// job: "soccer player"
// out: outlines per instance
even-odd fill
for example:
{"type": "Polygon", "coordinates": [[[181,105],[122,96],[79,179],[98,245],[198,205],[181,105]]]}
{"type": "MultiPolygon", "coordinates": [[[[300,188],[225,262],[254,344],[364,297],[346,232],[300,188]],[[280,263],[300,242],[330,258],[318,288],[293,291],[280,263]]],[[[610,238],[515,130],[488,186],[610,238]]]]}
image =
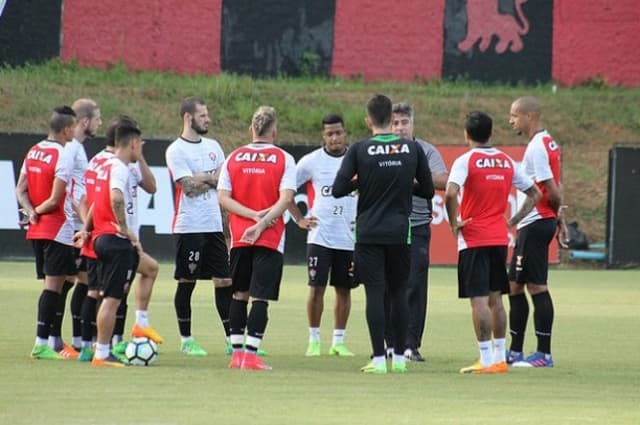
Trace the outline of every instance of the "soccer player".
{"type": "Polygon", "coordinates": [[[175,269],[174,277],[177,281],[174,303],[181,340],[181,351],[192,356],[206,356],[207,352],[196,342],[191,333],[191,298],[197,280],[213,280],[215,304],[225,332],[228,348],[230,352],[229,327],[229,311],[232,293],[229,266],[229,255],[223,231],[222,218],[216,188],[221,168],[225,160],[224,153],[218,141],[203,136],[207,133],[211,121],[207,106],[202,99],[195,97],[187,97],[181,104],[180,112],[183,122],[182,134],[166,150],[166,162],[175,185],[175,211],[172,225],[176,246],[175,269]]]}
{"type": "Polygon", "coordinates": [[[434,188],[426,157],[416,141],[401,138],[391,132],[392,103],[388,97],[376,94],[367,104],[366,122],[373,134],[371,138],[353,144],[346,153],[333,184],[332,192],[335,197],[348,196],[356,187],[359,192],[357,205],[356,240],[354,255],[355,272],[359,282],[364,282],[366,297],[366,315],[373,351],[372,361],[361,369],[365,373],[383,374],[387,372],[384,344],[385,314],[385,288],[390,302],[390,317],[394,331],[395,345],[392,360],[392,371],[401,373],[407,371],[404,354],[405,338],[407,326],[407,307],[406,288],[409,271],[411,234],[409,222],[413,193],[428,199],[434,195],[434,188]],[[414,178],[417,182],[414,188],[414,178]]]}
{"type": "Polygon", "coordinates": [[[353,258],[355,214],[357,198],[355,193],[340,199],[333,197],[330,189],[347,149],[345,142],[346,133],[342,116],[331,114],[324,117],[322,121],[323,147],[316,150],[302,157],[296,166],[296,182],[298,187],[306,184],[309,209],[307,219],[303,216],[294,201],[289,208],[294,220],[301,229],[308,231],[307,244],[307,258],[309,294],[307,301],[307,313],[309,325],[309,344],[306,352],[307,356],[321,356],[320,327],[324,304],[324,293],[331,274],[331,284],[335,289],[334,323],[333,340],[328,355],[345,356],[353,356],[352,352],[345,346],[344,339],[351,306],[351,290],[354,286],[353,271],[353,258]]]}
{"type": "Polygon", "coordinates": [[[218,186],[218,196],[222,207],[229,212],[229,223],[232,240],[230,256],[233,297],[230,308],[230,335],[233,351],[229,367],[254,370],[271,370],[256,353],[264,336],[268,318],[268,302],[278,300],[283,266],[284,234],[284,222],[282,215],[292,201],[296,189],[295,162],[291,155],[274,145],[277,135],[276,109],[262,105],[253,115],[251,125],[252,143],[233,151],[223,165],[218,186]],[[247,315],[249,299],[253,303],[247,315]]]}
{"type": "MultiPolygon", "coordinates": [[[[93,332],[92,325],[96,319],[96,309],[100,282],[97,273],[97,256],[93,247],[93,239],[88,232],[92,225],[92,211],[90,210],[85,228],[82,232],[76,234],[77,244],[82,247],[81,254],[87,258],[88,292],[82,307],[82,348],[78,360],[90,362],[94,355],[91,345],[93,332]]],[[[140,276],[136,286],[136,320],[131,332],[132,337],[147,337],[161,344],[164,339],[149,325],[148,308],[154,283],[158,273],[158,262],[142,250],[140,245],[138,266],[136,271],[140,276]]],[[[106,148],[92,158],[85,174],[87,205],[92,206],[95,195],[96,179],[102,165],[115,156],[115,138],[117,129],[122,126],[139,128],[137,122],[130,117],[120,116],[110,121],[106,133],[106,148]]],[[[155,180],[141,152],[137,162],[128,164],[130,175],[128,182],[128,193],[132,194],[132,204],[127,209],[127,216],[135,236],[139,239],[139,227],[137,219],[137,187],[139,186],[149,193],[154,193],[156,189],[155,180]]],[[[112,352],[121,356],[127,346],[123,338],[126,317],[128,288],[126,290],[116,313],[116,319],[112,341],[112,352]]]]}
{"type": "MultiPolygon", "coordinates": [[[[88,165],[88,160],[84,144],[87,139],[95,137],[98,129],[102,124],[101,112],[96,102],[90,99],[77,99],[71,106],[76,114],[77,122],[72,140],[64,146],[73,164],[70,183],[67,187],[67,201],[65,206],[70,217],[74,232],[82,229],[86,214],[86,209],[84,175],[88,165]]],[[[72,280],[65,280],[62,289],[50,337],[54,338],[54,348],[64,357],[71,359],[77,358],[82,345],[81,314],[82,306],[87,293],[87,283],[88,279],[85,259],[80,254],[80,250],[75,248],[74,253],[77,275],[70,305],[72,320],[72,335],[71,346],[62,342],[61,330],[67,294],[74,284],[72,280]]]]}
{"type": "MultiPolygon", "coordinates": [[[[421,362],[426,361],[419,350],[421,346],[426,323],[428,299],[428,283],[429,253],[431,234],[430,224],[432,220],[432,200],[413,196],[410,220],[411,224],[411,264],[409,273],[407,295],[409,311],[405,356],[408,360],[421,362]]],[[[391,130],[400,137],[410,140],[415,140],[423,150],[427,158],[435,189],[445,190],[448,174],[445,164],[438,150],[431,144],[414,136],[414,122],[415,112],[413,107],[406,103],[397,103],[392,106],[392,115],[391,130]]],[[[386,337],[388,347],[393,347],[393,338],[389,324],[387,324],[386,337]]],[[[386,350],[392,352],[392,348],[386,350]]]]}
{"type": "Polygon", "coordinates": [[[68,105],[55,108],[49,120],[49,132],[47,138],[30,148],[24,160],[16,188],[16,195],[25,217],[22,224],[28,225],[26,239],[32,241],[36,260],[36,271],[38,279],[44,279],[44,285],[38,304],[37,335],[31,356],[36,359],[65,359],[56,352],[49,339],[50,334],[65,277],[74,274],[73,250],[72,246],[73,228],[65,213],[65,202],[67,186],[71,178],[72,162],[63,146],[72,139],[76,123],[76,114],[68,105]]]}
{"type": "Polygon", "coordinates": [[[522,163],[523,171],[533,179],[542,192],[542,198],[532,211],[518,225],[517,239],[509,270],[510,290],[510,310],[509,315],[511,343],[507,359],[508,363],[521,367],[553,367],[554,363],[551,353],[551,336],[554,314],[553,302],[548,289],[548,256],[549,246],[559,225],[561,241],[566,239],[567,229],[561,217],[562,196],[560,178],[561,166],[560,147],[544,128],[541,117],[542,111],[540,102],[532,97],[521,97],[511,104],[509,123],[516,132],[525,136],[529,139],[522,163]],[[534,322],[537,339],[537,350],[525,359],[523,353],[524,337],[529,314],[529,306],[525,293],[525,288],[531,296],[534,307],[534,322]]]}
{"type": "Polygon", "coordinates": [[[139,160],[142,154],[142,139],[139,127],[123,125],[118,127],[115,132],[115,148],[114,157],[108,160],[97,170],[94,197],[94,202],[91,208],[91,222],[93,226],[94,248],[98,258],[102,300],[97,315],[97,336],[96,351],[91,364],[95,366],[125,366],[122,362],[110,352],[110,345],[116,319],[116,313],[127,289],[131,283],[136,269],[141,250],[136,234],[132,217],[134,199],[129,189],[131,185],[129,181],[132,177],[128,165],[139,160]]]}
{"type": "Polygon", "coordinates": [[[460,373],[482,374],[507,372],[505,351],[506,316],[502,302],[502,294],[508,292],[508,280],[505,266],[508,241],[508,225],[516,223],[530,211],[540,197],[540,193],[531,180],[522,173],[511,158],[489,144],[492,128],[492,120],[486,113],[475,111],[467,115],[465,125],[465,142],[471,149],[456,160],[452,166],[446,192],[446,207],[452,232],[458,238],[458,298],[470,298],[473,323],[481,359],[472,365],[461,369],[460,373]],[[520,210],[507,222],[505,217],[511,185],[526,193],[527,197],[520,210]],[[464,188],[460,205],[457,198],[464,188]]]}

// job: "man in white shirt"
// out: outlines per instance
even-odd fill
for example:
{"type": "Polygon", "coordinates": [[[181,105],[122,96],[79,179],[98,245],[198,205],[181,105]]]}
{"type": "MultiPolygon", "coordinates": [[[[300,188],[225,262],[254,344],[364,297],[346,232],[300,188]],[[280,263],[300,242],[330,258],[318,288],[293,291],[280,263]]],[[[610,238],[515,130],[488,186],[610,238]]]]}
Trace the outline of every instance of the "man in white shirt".
{"type": "Polygon", "coordinates": [[[174,300],[181,341],[181,351],[191,356],[206,356],[207,352],[198,344],[191,334],[191,296],[197,280],[213,280],[215,291],[215,303],[223,325],[227,341],[227,350],[230,355],[229,332],[229,308],[232,298],[228,250],[223,232],[222,218],[216,188],[221,167],[225,161],[224,153],[218,141],[203,137],[207,132],[211,121],[206,104],[201,98],[189,97],[182,102],[180,112],[183,122],[182,134],[166,150],[166,162],[175,185],[175,210],[172,225],[172,231],[175,236],[176,250],[175,270],[174,277],[178,282],[174,300]]]}
{"type": "Polygon", "coordinates": [[[288,208],[299,228],[308,231],[307,248],[309,296],[307,302],[307,311],[309,326],[309,343],[306,356],[321,356],[320,325],[324,304],[324,294],[330,275],[336,294],[334,313],[334,327],[332,344],[328,354],[339,356],[354,356],[344,343],[344,338],[351,305],[351,290],[354,286],[353,267],[354,232],[357,199],[355,193],[339,199],[332,196],[331,187],[347,149],[345,142],[346,133],[342,117],[332,113],[322,119],[322,128],[323,146],[301,158],[296,167],[296,178],[298,187],[306,184],[309,210],[305,218],[295,203],[288,208]]]}

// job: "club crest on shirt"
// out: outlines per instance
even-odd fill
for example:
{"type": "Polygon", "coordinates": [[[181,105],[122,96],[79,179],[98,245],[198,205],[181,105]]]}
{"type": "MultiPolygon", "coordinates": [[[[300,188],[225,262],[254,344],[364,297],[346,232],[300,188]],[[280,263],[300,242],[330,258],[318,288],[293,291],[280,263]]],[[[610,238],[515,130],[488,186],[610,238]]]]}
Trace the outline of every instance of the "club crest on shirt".
{"type": "Polygon", "coordinates": [[[208,157],[209,157],[211,161],[215,163],[216,161],[217,156],[215,152],[210,152],[208,153],[208,157]]]}

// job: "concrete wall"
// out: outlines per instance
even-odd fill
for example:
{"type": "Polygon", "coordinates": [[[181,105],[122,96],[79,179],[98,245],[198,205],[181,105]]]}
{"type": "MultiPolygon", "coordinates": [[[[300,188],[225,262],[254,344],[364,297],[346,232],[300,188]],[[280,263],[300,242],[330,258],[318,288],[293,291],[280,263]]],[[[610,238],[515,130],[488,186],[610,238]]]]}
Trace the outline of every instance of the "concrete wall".
{"type": "Polygon", "coordinates": [[[64,0],[62,10],[61,37],[52,37],[51,31],[27,31],[24,22],[34,28],[59,25],[60,0],[0,0],[5,6],[0,19],[0,62],[15,64],[42,60],[59,54],[65,60],[77,60],[82,64],[100,66],[121,62],[134,69],[216,74],[222,71],[255,75],[313,74],[398,80],[445,78],[464,76],[481,81],[542,82],[553,80],[569,86],[600,77],[611,84],[640,85],[640,36],[640,8],[635,0],[406,0],[393,3],[364,0],[200,0],[185,2],[162,0],[112,0],[101,2],[64,0]]]}

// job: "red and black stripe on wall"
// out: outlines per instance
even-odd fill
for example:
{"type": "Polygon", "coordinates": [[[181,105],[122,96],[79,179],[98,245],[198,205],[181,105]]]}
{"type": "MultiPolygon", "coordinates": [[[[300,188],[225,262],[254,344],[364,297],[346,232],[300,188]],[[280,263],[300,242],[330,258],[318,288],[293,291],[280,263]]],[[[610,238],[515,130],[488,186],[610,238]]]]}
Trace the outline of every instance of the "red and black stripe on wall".
{"type": "Polygon", "coordinates": [[[82,64],[101,66],[120,61],[135,69],[169,70],[181,73],[209,73],[230,72],[262,76],[312,74],[399,80],[467,77],[481,81],[542,82],[553,80],[570,85],[599,76],[613,84],[640,85],[640,36],[640,11],[635,0],[422,0],[388,3],[371,0],[260,0],[203,0],[184,2],[165,0],[111,0],[103,2],[65,0],[62,13],[61,0],[0,0],[5,6],[0,22],[0,62],[19,64],[28,61],[36,62],[59,54],[65,60],[75,59],[82,64]],[[59,29],[61,16],[61,37],[55,37],[56,21],[59,29]]]}

